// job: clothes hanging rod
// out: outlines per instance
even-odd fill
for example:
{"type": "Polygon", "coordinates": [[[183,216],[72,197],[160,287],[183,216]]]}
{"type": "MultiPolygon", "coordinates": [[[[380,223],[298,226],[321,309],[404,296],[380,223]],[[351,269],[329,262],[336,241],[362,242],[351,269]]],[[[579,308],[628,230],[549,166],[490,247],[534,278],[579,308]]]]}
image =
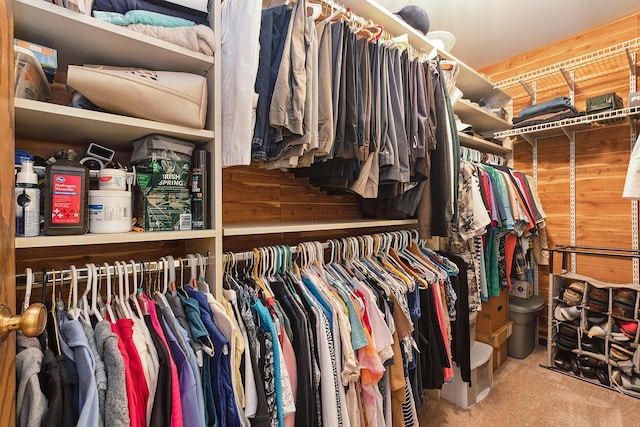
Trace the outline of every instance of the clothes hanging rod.
{"type": "MultiPolygon", "coordinates": [[[[237,261],[245,261],[251,259],[255,257],[255,253],[252,251],[244,251],[242,252],[238,252],[228,253],[230,252],[225,253],[225,260],[227,260],[227,257],[233,257],[237,261]]],[[[289,249],[291,254],[294,254],[298,252],[298,245],[294,246],[286,245],[275,245],[269,247],[287,246],[289,249]]],[[[326,242],[321,244],[322,248],[326,249],[330,247],[330,242],[326,242]]]]}
{"type": "MultiPolygon", "coordinates": [[[[71,269],[51,269],[43,270],[33,271],[34,281],[34,288],[40,286],[44,283],[52,283],[54,279],[60,283],[68,283],[71,279],[71,269]]],[[[131,275],[143,272],[156,272],[164,270],[164,265],[162,260],[155,261],[142,261],[126,262],[120,261],[123,268],[123,274],[131,275]]],[[[196,267],[200,267],[200,261],[196,253],[191,257],[187,256],[174,259],[173,265],[174,269],[182,269],[196,267]]],[[[113,279],[118,277],[118,269],[113,262],[108,264],[108,271],[104,264],[96,264],[97,271],[99,276],[106,276],[108,272],[113,279]]],[[[78,280],[86,280],[88,276],[88,270],[85,265],[81,268],[76,268],[76,275],[78,280]]],[[[213,265],[215,257],[211,255],[201,255],[204,266],[213,265]]],[[[22,283],[26,282],[27,272],[16,274],[16,282],[20,281],[22,283]]],[[[17,290],[25,286],[16,286],[17,290]]]]}
{"type": "MultiPolygon", "coordinates": [[[[390,237],[397,236],[404,231],[409,233],[410,239],[418,238],[417,229],[410,229],[406,230],[385,232],[355,236],[330,240],[320,244],[323,249],[329,249],[333,246],[336,247],[335,242],[339,242],[345,239],[362,237],[367,236],[388,236],[390,237]]],[[[230,260],[231,257],[237,261],[245,261],[254,258],[255,254],[253,250],[249,251],[235,252],[228,252],[224,253],[225,261],[230,260]]],[[[298,248],[306,243],[315,243],[310,241],[300,243],[297,245],[279,245],[267,246],[270,248],[276,248],[279,246],[287,246],[293,255],[298,252],[298,248]]],[[[255,248],[259,250],[262,248],[255,248]]]]}
{"type": "Polygon", "coordinates": [[[640,258],[640,251],[631,249],[611,248],[588,247],[572,246],[564,246],[551,249],[547,251],[568,254],[585,255],[604,256],[626,258],[640,258]]]}

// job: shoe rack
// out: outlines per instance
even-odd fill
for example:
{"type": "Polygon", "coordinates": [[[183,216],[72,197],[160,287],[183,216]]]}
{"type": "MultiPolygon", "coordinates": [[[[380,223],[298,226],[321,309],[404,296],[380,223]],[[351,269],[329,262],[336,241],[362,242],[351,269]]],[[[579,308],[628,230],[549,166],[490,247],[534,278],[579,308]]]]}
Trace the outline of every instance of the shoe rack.
{"type": "Polygon", "coordinates": [[[562,246],[550,250],[550,264],[548,305],[549,311],[547,348],[548,352],[547,367],[554,370],[600,386],[606,387],[636,398],[640,398],[640,286],[632,283],[610,283],[569,271],[570,258],[587,256],[624,258],[631,260],[640,258],[640,251],[619,249],[573,246],[562,246]],[[562,271],[554,271],[554,254],[562,258],[562,271]]]}

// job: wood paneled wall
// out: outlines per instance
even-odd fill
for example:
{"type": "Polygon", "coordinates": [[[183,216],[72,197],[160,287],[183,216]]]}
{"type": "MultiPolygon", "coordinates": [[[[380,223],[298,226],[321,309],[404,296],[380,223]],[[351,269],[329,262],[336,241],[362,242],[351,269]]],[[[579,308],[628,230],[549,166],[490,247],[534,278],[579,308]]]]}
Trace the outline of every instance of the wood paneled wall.
{"type": "MultiPolygon", "coordinates": [[[[577,245],[622,248],[631,248],[631,203],[621,198],[630,152],[630,128],[628,119],[622,124],[576,134],[576,241],[577,245]]],[[[624,18],[522,54],[480,71],[498,81],[629,40],[640,36],[640,14],[633,14],[624,18]]],[[[538,140],[538,190],[547,217],[549,246],[570,243],[570,190],[569,139],[563,136],[538,140]]],[[[632,282],[632,262],[628,260],[579,256],[577,260],[577,271],[582,274],[610,282],[628,283],[632,282]]],[[[609,92],[615,92],[622,97],[626,106],[629,89],[629,69],[577,83],[575,97],[577,110],[584,111],[586,98],[609,92]]],[[[514,167],[532,175],[532,148],[526,141],[518,140],[514,145],[514,167]]],[[[569,96],[568,87],[538,92],[538,103],[560,96],[569,96]]],[[[545,299],[548,291],[548,269],[540,268],[539,294],[545,299]]],[[[532,101],[528,97],[514,98],[514,116],[532,101]]],[[[540,336],[546,338],[546,306],[544,314],[539,316],[540,336]]],[[[553,271],[559,271],[560,264],[556,263],[553,271]]]]}
{"type": "Polygon", "coordinates": [[[330,195],[309,183],[308,179],[296,178],[293,173],[279,170],[263,170],[255,164],[248,166],[238,166],[223,169],[223,224],[252,223],[269,223],[360,218],[362,215],[355,194],[340,194],[330,195]]]}

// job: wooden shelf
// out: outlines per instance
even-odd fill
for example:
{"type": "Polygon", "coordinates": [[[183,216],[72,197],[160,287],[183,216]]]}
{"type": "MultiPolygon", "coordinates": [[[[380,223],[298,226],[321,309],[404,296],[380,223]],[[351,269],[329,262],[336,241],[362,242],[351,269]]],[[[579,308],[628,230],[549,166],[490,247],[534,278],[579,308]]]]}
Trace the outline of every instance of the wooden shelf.
{"type": "Polygon", "coordinates": [[[41,0],[13,0],[15,27],[15,37],[49,47],[57,49],[59,69],[65,72],[68,64],[99,64],[103,65],[137,67],[161,71],[180,71],[203,75],[213,66],[213,57],[204,55],[165,41],[87,16],[41,0]]]}
{"type": "Polygon", "coordinates": [[[213,131],[196,129],[126,116],[81,109],[25,99],[15,98],[15,132],[17,138],[63,142],[81,144],[92,142],[96,142],[115,149],[131,147],[131,141],[153,133],[159,133],[195,142],[205,143],[211,141],[215,136],[213,131]]]}
{"type": "Polygon", "coordinates": [[[232,236],[255,235],[281,233],[322,231],[333,230],[344,230],[356,228],[387,227],[413,225],[417,225],[417,219],[401,220],[374,220],[361,219],[357,220],[343,220],[316,222],[306,222],[263,224],[235,224],[222,227],[224,236],[232,236]]]}
{"type": "Polygon", "coordinates": [[[498,117],[482,108],[460,99],[453,107],[455,112],[463,123],[467,123],[472,125],[475,132],[482,134],[482,133],[511,128],[511,123],[498,117]]]}
{"type": "Polygon", "coordinates": [[[507,154],[513,152],[510,148],[503,146],[487,140],[471,136],[465,133],[459,132],[458,135],[460,143],[463,146],[476,149],[486,153],[489,153],[502,155],[507,154]]]}
{"type": "Polygon", "coordinates": [[[98,245],[102,244],[148,242],[175,240],[186,240],[211,238],[215,237],[215,230],[193,230],[191,231],[180,231],[148,232],[136,233],[138,232],[103,234],[93,234],[89,233],[82,235],[52,236],[24,237],[15,238],[15,245],[16,249],[25,248],[75,246],[98,245]]]}

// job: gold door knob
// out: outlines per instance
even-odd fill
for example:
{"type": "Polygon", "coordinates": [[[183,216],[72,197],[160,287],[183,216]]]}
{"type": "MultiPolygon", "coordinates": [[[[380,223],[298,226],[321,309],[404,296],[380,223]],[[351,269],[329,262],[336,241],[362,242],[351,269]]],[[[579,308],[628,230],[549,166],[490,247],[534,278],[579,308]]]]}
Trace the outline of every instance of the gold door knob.
{"type": "Polygon", "coordinates": [[[12,315],[10,308],[4,304],[0,304],[0,341],[5,339],[8,333],[20,329],[26,337],[33,337],[37,336],[43,332],[46,326],[47,318],[47,314],[45,306],[40,303],[34,303],[28,307],[22,315],[12,315]]]}

